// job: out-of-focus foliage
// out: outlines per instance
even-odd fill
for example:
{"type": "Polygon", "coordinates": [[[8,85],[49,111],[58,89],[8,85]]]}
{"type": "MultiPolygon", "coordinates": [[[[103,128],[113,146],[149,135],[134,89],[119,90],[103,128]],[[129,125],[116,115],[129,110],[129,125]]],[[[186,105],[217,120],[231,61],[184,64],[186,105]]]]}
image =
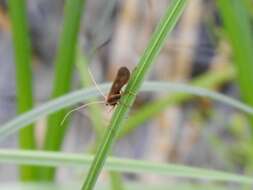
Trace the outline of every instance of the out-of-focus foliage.
{"type": "MultiPolygon", "coordinates": [[[[164,0],[127,0],[123,1],[109,0],[79,0],[55,1],[47,0],[19,1],[0,1],[0,145],[11,160],[15,158],[10,149],[18,146],[22,148],[60,150],[72,152],[87,153],[99,144],[103,136],[104,126],[108,126],[112,111],[108,111],[106,106],[86,108],[71,115],[63,128],[59,125],[65,114],[59,110],[83,101],[93,102],[90,98],[98,97],[99,93],[95,88],[91,90],[86,87],[92,83],[88,72],[89,69],[98,84],[113,80],[115,74],[120,66],[126,66],[133,72],[157,25],[172,1],[164,0]],[[29,111],[12,119],[16,105],[19,112],[29,111]],[[64,93],[81,88],[86,88],[81,91],[61,97],[64,93]],[[20,142],[17,141],[16,132],[20,132],[20,142]],[[51,96],[60,98],[49,101],[51,96]],[[34,122],[34,127],[25,127],[34,122]],[[38,108],[32,109],[33,104],[38,108]],[[16,87],[12,82],[16,80],[16,87]],[[7,134],[9,138],[2,138],[7,134]]],[[[253,4],[252,0],[211,1],[196,0],[188,2],[183,14],[163,47],[147,79],[157,81],[150,86],[144,86],[148,91],[139,92],[128,117],[123,119],[124,124],[112,153],[116,156],[145,160],[174,163],[202,168],[226,171],[235,175],[235,179],[241,182],[237,174],[251,176],[253,165],[252,136],[252,80],[253,45],[252,34],[253,4]],[[191,88],[177,83],[187,83],[206,88],[212,91],[206,91],[199,88],[191,88]],[[219,101],[213,101],[205,96],[213,98],[219,101]],[[248,113],[238,112],[237,108],[248,113]],[[174,94],[173,90],[182,92],[174,94]]],[[[219,175],[206,170],[203,174],[197,168],[194,174],[197,179],[188,179],[192,174],[182,170],[173,172],[184,173],[186,178],[177,179],[151,175],[144,172],[140,173],[112,175],[108,178],[104,171],[98,185],[98,189],[141,189],[206,189],[242,189],[241,185],[229,182],[221,183],[201,181],[198,176],[223,178],[219,175]],[[112,184],[104,185],[104,181],[112,184]]],[[[31,159],[19,174],[14,166],[0,163],[0,186],[9,189],[25,188],[34,190],[34,186],[27,187],[16,183],[18,178],[35,182],[35,189],[68,189],[79,188],[83,175],[83,168],[58,168],[56,174],[53,168],[34,168],[31,159]],[[38,180],[60,182],[59,186],[45,186],[38,180]],[[67,180],[73,182],[70,186],[61,184],[67,180]]],[[[45,159],[54,163],[58,159],[32,151],[37,161],[45,159]]],[[[23,163],[24,158],[16,158],[16,164],[23,163]]],[[[129,97],[123,93],[123,103],[129,97]]],[[[101,89],[107,93],[109,86],[101,89]]],[[[62,152],[62,158],[70,156],[62,152]]],[[[149,168],[149,172],[155,173],[155,169],[149,168]]],[[[136,169],[143,166],[137,162],[136,169]]],[[[149,167],[153,163],[149,163],[144,167],[149,167]]],[[[155,45],[154,50],[160,49],[155,45]]]]}

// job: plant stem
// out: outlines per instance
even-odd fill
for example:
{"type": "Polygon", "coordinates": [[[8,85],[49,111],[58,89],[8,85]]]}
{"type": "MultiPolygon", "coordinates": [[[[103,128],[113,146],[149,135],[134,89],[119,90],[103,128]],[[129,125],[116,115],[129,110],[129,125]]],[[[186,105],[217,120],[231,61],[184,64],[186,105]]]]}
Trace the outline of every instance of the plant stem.
{"type": "Polygon", "coordinates": [[[174,0],[168,8],[164,17],[161,21],[153,35],[146,50],[141,58],[139,63],[132,75],[128,84],[126,88],[125,93],[121,100],[121,104],[117,106],[115,111],[112,117],[111,122],[107,129],[104,137],[100,145],[97,153],[94,159],[90,168],[86,179],[82,187],[82,190],[92,190],[97,180],[99,174],[103,166],[107,156],[110,151],[113,144],[116,139],[119,130],[124,118],[126,115],[135,98],[132,94],[136,94],[144,80],[144,78],[147,74],[148,71],[154,60],[158,55],[163,44],[164,44],[169,33],[174,27],[183,10],[187,0],[174,0]],[[124,106],[128,104],[130,106],[124,106]],[[130,93],[126,92],[132,92],[130,93]]]}
{"type": "MultiPolygon", "coordinates": [[[[224,22],[225,30],[232,48],[234,56],[234,65],[236,69],[237,77],[241,93],[242,96],[249,105],[253,106],[253,93],[252,89],[253,79],[253,63],[252,65],[253,57],[253,35],[250,17],[243,1],[233,0],[228,1],[216,1],[221,14],[221,16],[224,22]]],[[[253,134],[253,117],[250,117],[252,132],[253,134]]]]}
{"type": "MultiPolygon", "coordinates": [[[[33,107],[32,82],[31,59],[31,50],[28,29],[27,13],[26,8],[26,4],[25,0],[18,0],[20,1],[13,0],[9,0],[9,10],[12,26],[13,43],[15,56],[16,72],[16,83],[17,105],[17,112],[21,113],[25,112],[29,110],[33,107]]],[[[25,149],[36,149],[36,144],[34,134],[34,125],[30,125],[24,129],[20,130],[19,135],[19,144],[20,148],[25,149]]],[[[20,166],[20,177],[22,181],[28,181],[35,180],[37,175],[36,168],[31,166],[20,166]]]]}
{"type": "MultiPolygon", "coordinates": [[[[53,87],[52,98],[58,97],[64,94],[70,90],[76,53],[76,48],[79,31],[80,25],[80,21],[82,16],[84,5],[85,0],[66,0],[65,10],[63,28],[59,44],[59,48],[57,53],[55,63],[56,61],[55,76],[54,83],[53,87]]],[[[60,123],[66,113],[66,109],[55,113],[51,115],[48,119],[48,123],[46,135],[44,143],[44,150],[59,150],[63,141],[67,127],[67,122],[62,126],[60,128],[60,123]]],[[[41,176],[43,180],[51,181],[54,177],[55,170],[52,168],[44,168],[41,176]]]]}
{"type": "MultiPolygon", "coordinates": [[[[95,144],[93,149],[92,147],[92,152],[94,152],[97,150],[99,143],[102,139],[105,127],[103,120],[102,110],[101,110],[100,106],[96,105],[93,105],[88,108],[88,112],[90,116],[92,124],[95,130],[96,135],[96,139],[95,144]]],[[[86,87],[91,85],[92,83],[88,71],[89,68],[88,65],[90,62],[90,60],[88,60],[87,56],[82,55],[81,52],[78,52],[76,65],[80,74],[81,81],[83,86],[86,87]]],[[[111,186],[112,190],[122,190],[124,189],[123,180],[121,176],[118,172],[109,172],[110,182],[111,180],[111,186]]],[[[90,101],[98,101],[95,98],[90,101]]]]}
{"type": "MultiPolygon", "coordinates": [[[[253,41],[252,22],[251,16],[249,12],[250,11],[246,6],[248,2],[244,0],[240,1],[234,0],[228,1],[216,1],[222,18],[224,23],[224,28],[233,51],[234,59],[234,65],[236,69],[237,73],[237,77],[240,89],[241,95],[246,102],[251,106],[253,106],[253,93],[252,89],[253,79],[253,63],[252,65],[253,57],[253,41]]],[[[250,157],[250,162],[251,162],[248,166],[247,170],[252,171],[253,167],[253,157],[250,157]]],[[[249,120],[251,127],[251,134],[253,134],[253,117],[249,115],[249,120]]],[[[249,142],[249,146],[253,146],[253,139],[251,136],[251,141],[249,142]]],[[[251,149],[252,153],[250,154],[253,155],[253,150],[251,149]]]]}

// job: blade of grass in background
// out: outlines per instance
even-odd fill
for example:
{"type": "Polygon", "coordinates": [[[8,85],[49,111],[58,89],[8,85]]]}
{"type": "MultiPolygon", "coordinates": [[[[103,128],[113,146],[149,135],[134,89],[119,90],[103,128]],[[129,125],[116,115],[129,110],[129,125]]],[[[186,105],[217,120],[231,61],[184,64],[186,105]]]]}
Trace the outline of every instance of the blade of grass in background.
{"type": "MultiPolygon", "coordinates": [[[[126,189],[129,190],[169,190],[167,189],[172,190],[174,189],[179,190],[228,190],[227,185],[225,184],[200,183],[199,183],[183,182],[185,183],[180,182],[169,184],[165,182],[161,184],[160,183],[156,184],[143,182],[140,183],[136,182],[128,182],[126,185],[126,189]]],[[[38,188],[38,184],[33,184],[11,183],[5,183],[0,186],[4,189],[9,189],[14,190],[19,189],[32,190],[37,189],[35,190],[66,190],[75,189],[75,190],[79,188],[78,184],[75,182],[62,182],[64,183],[44,184],[45,183],[39,184],[39,189],[38,188]]],[[[101,182],[103,183],[98,183],[97,188],[99,190],[111,190],[110,186],[106,183],[101,182]]]]}
{"type": "MultiPolygon", "coordinates": [[[[234,0],[228,1],[217,1],[218,6],[224,23],[225,29],[227,35],[233,51],[234,60],[234,64],[236,69],[237,77],[240,88],[241,94],[242,96],[249,105],[253,105],[253,92],[252,88],[253,80],[253,34],[249,15],[244,5],[246,5],[242,1],[234,0]]],[[[253,116],[251,119],[251,125],[253,129],[253,116]]]]}
{"type": "MultiPolygon", "coordinates": [[[[89,114],[89,116],[91,119],[93,127],[96,133],[96,141],[101,139],[104,129],[104,123],[101,118],[102,118],[102,111],[99,106],[100,105],[92,105],[88,107],[87,107],[89,114]]],[[[95,85],[95,84],[92,83],[91,77],[89,74],[88,69],[89,60],[85,57],[87,56],[82,55],[81,52],[78,52],[77,55],[76,65],[78,70],[81,81],[83,87],[87,87],[95,85]]],[[[97,99],[91,99],[91,101],[97,101],[97,99]]]]}
{"type": "MultiPolygon", "coordinates": [[[[56,64],[55,72],[55,76],[52,95],[53,98],[58,97],[68,92],[70,89],[72,81],[73,71],[75,61],[77,41],[79,32],[81,16],[84,11],[84,0],[67,0],[65,3],[63,30],[62,30],[55,62],[56,64]]],[[[67,111],[63,110],[58,112],[51,115],[48,119],[48,123],[45,140],[44,141],[44,150],[59,150],[63,141],[67,127],[67,121],[63,126],[59,127],[60,123],[64,116],[67,111]]],[[[54,174],[55,172],[53,168],[43,168],[41,178],[49,181],[54,179],[54,174]]]]}
{"type": "Polygon", "coordinates": [[[105,162],[107,156],[113,144],[116,139],[124,118],[126,115],[135,98],[136,97],[132,95],[137,93],[141,86],[147,73],[151,66],[161,49],[166,40],[166,38],[171,30],[173,29],[182,13],[186,4],[186,0],[173,0],[170,5],[165,14],[165,15],[159,24],[150,41],[134,72],[133,72],[129,82],[125,90],[125,95],[121,99],[121,103],[117,106],[110,123],[106,130],[105,135],[100,145],[90,168],[87,176],[82,187],[82,190],[91,190],[94,188],[95,184],[105,162]],[[128,104],[130,106],[124,106],[128,104]]]}
{"type": "MultiPolygon", "coordinates": [[[[250,18],[249,9],[246,8],[246,4],[244,0],[238,1],[239,0],[221,1],[217,0],[217,4],[222,18],[227,36],[232,48],[234,63],[236,70],[241,95],[246,102],[253,107],[253,91],[252,87],[253,81],[253,37],[252,24],[250,18]]],[[[252,139],[249,146],[253,147],[253,117],[250,115],[249,119],[251,126],[251,137],[252,139]]],[[[253,149],[251,149],[252,153],[250,154],[252,155],[250,159],[251,163],[248,167],[249,172],[252,173],[253,165],[253,149]]],[[[251,1],[251,7],[253,4],[251,1]]]]}
{"type": "MultiPolygon", "coordinates": [[[[142,174],[143,173],[148,174],[146,173],[161,175],[181,177],[185,177],[197,179],[202,179],[220,181],[235,182],[249,184],[253,184],[253,180],[251,176],[245,176],[231,173],[209,169],[205,169],[193,167],[177,165],[175,164],[159,163],[147,161],[128,159],[122,159],[113,157],[109,157],[105,165],[106,170],[114,171],[127,172],[138,173],[142,174]]],[[[88,168],[91,163],[93,159],[93,155],[88,155],[68,153],[64,153],[45,151],[32,151],[10,150],[0,149],[0,163],[19,164],[28,164],[44,166],[61,167],[66,166],[88,168]]]]}
{"type": "MultiPolygon", "coordinates": [[[[8,122],[0,127],[0,142],[4,140],[7,136],[16,132],[27,125],[47,115],[55,112],[61,109],[75,104],[81,102],[89,100],[92,98],[100,96],[98,90],[94,87],[90,88],[87,88],[83,90],[79,90],[60,97],[50,101],[30,111],[19,116],[8,122]]],[[[178,84],[166,82],[145,82],[142,87],[140,91],[147,92],[175,92],[179,93],[190,94],[189,98],[192,97],[197,96],[209,98],[221,102],[246,113],[253,116],[253,108],[246,105],[239,101],[219,93],[195,86],[195,87],[188,85],[182,84],[178,84]]],[[[210,88],[221,85],[224,82],[226,82],[234,78],[234,73],[229,69],[219,72],[211,72],[199,77],[194,81],[199,81],[198,85],[205,87],[210,87],[210,88]]],[[[104,92],[109,90],[110,86],[109,84],[98,85],[99,87],[104,92]]],[[[139,124],[146,120],[150,119],[153,115],[145,114],[146,116],[144,119],[139,121],[139,124]]],[[[164,106],[161,106],[160,109],[155,109],[154,116],[158,112],[163,110],[164,106]]],[[[180,103],[185,100],[184,98],[180,101],[178,99],[176,103],[180,103]]],[[[169,106],[170,105],[169,100],[168,101],[165,106],[169,106]]],[[[178,98],[173,98],[174,94],[171,99],[173,100],[178,98]]],[[[133,122],[137,125],[138,125],[138,122],[133,122]]],[[[132,123],[129,119],[128,122],[132,123]]],[[[168,97],[164,98],[169,99],[168,97]]]]}
{"type": "MultiPolygon", "coordinates": [[[[16,66],[15,65],[16,75],[16,84],[17,106],[17,112],[21,113],[25,112],[29,110],[33,107],[32,78],[31,63],[31,52],[30,41],[28,31],[28,26],[26,4],[26,0],[8,0],[9,12],[12,26],[13,44],[15,56],[15,60],[16,66]]],[[[34,127],[35,126],[31,125],[26,128],[22,129],[19,133],[19,144],[20,148],[25,149],[36,149],[36,144],[34,134],[34,127]]],[[[36,180],[37,173],[36,168],[29,166],[20,166],[20,177],[22,181],[36,180]]]]}

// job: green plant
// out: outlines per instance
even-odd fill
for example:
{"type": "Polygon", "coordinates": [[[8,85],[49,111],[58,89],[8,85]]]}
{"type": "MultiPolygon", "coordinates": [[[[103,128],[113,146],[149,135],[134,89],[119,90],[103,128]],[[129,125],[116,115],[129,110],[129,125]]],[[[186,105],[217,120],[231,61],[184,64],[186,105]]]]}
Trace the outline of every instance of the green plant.
{"type": "MultiPolygon", "coordinates": [[[[18,113],[22,113],[30,110],[33,106],[32,83],[31,60],[31,47],[28,30],[28,24],[26,12],[26,4],[25,0],[17,1],[13,0],[8,1],[11,22],[12,26],[13,42],[15,57],[16,84],[17,102],[17,109],[18,113]]],[[[25,149],[36,149],[36,144],[34,134],[34,129],[32,124],[26,128],[19,131],[19,144],[20,148],[25,149]]],[[[29,166],[20,166],[20,176],[23,181],[35,180],[37,174],[36,168],[29,166]]]]}
{"type": "MultiPolygon", "coordinates": [[[[172,104],[176,101],[180,103],[185,100],[189,99],[195,96],[204,96],[231,106],[248,114],[251,115],[253,114],[253,109],[245,104],[231,98],[218,93],[216,93],[206,89],[182,84],[177,84],[166,82],[145,82],[142,88],[142,92],[162,92],[167,91],[169,92],[174,91],[175,95],[166,97],[160,101],[167,103],[157,107],[159,109],[152,109],[152,113],[148,112],[139,120],[138,117],[129,119],[127,128],[133,128],[140,124],[144,121],[149,118],[154,114],[158,113],[168,106],[172,104]]],[[[0,141],[3,141],[7,136],[16,132],[20,129],[42,117],[66,107],[73,105],[79,102],[87,101],[91,99],[100,95],[96,88],[94,87],[92,88],[87,88],[83,90],[79,90],[60,97],[50,101],[47,103],[17,117],[12,120],[1,126],[0,131],[0,141]]],[[[195,81],[199,81],[199,85],[210,88],[214,87],[220,84],[233,78],[233,73],[226,69],[226,72],[218,73],[208,73],[200,77],[195,81]]],[[[109,89],[110,85],[108,83],[103,85],[99,85],[99,88],[105,91],[109,89]]],[[[123,129],[119,136],[124,135],[121,133],[127,133],[128,129],[123,129]]],[[[142,108],[146,110],[146,106],[142,108]]]]}
{"type": "MultiPolygon", "coordinates": [[[[58,97],[66,93],[70,90],[72,79],[74,65],[75,61],[77,41],[79,32],[80,22],[83,11],[84,4],[85,0],[67,0],[65,7],[65,12],[63,28],[57,53],[55,63],[56,63],[54,84],[53,87],[52,98],[58,97]]],[[[63,141],[67,127],[67,122],[65,122],[63,126],[59,128],[60,123],[66,112],[65,110],[61,110],[61,111],[53,113],[48,119],[48,125],[44,143],[44,150],[59,150],[63,141]]],[[[41,172],[42,172],[41,177],[42,180],[53,180],[54,176],[54,168],[43,168],[41,172]]]]}
{"type": "MultiPolygon", "coordinates": [[[[253,35],[249,15],[243,1],[232,0],[230,1],[217,1],[218,6],[224,23],[225,28],[225,32],[227,35],[233,51],[234,59],[234,64],[241,93],[242,96],[249,105],[253,105],[253,93],[251,87],[252,82],[253,84],[253,66],[252,62],[253,58],[253,35]]],[[[253,122],[252,125],[253,127],[253,122]]]]}
{"type": "MultiPolygon", "coordinates": [[[[233,63],[236,69],[237,79],[240,89],[240,93],[242,97],[249,105],[253,106],[253,93],[252,89],[253,79],[253,63],[252,65],[253,57],[253,34],[252,29],[251,16],[249,10],[246,6],[249,2],[245,0],[240,1],[234,0],[228,1],[217,1],[217,3],[222,20],[223,20],[225,33],[230,44],[233,52],[233,63]]],[[[253,117],[250,115],[249,119],[251,127],[251,137],[253,133],[253,117]]],[[[253,157],[251,157],[251,163],[248,169],[250,172],[253,167],[253,157]]],[[[253,142],[252,136],[248,146],[252,146],[253,142]]],[[[251,154],[253,156],[253,150],[251,154]]]]}
{"type": "MultiPolygon", "coordinates": [[[[137,67],[134,71],[125,93],[121,100],[121,104],[117,106],[110,124],[104,137],[102,135],[104,131],[98,115],[98,109],[93,107],[87,109],[93,114],[91,118],[97,137],[97,141],[101,141],[98,154],[94,156],[79,154],[72,154],[42,151],[8,150],[0,150],[0,162],[22,165],[20,175],[23,181],[40,179],[53,181],[55,167],[62,166],[74,166],[86,168],[92,168],[82,189],[92,189],[103,166],[106,170],[113,171],[111,181],[114,189],[118,189],[120,180],[114,172],[150,173],[154,174],[210,180],[236,182],[248,184],[253,184],[251,177],[211,170],[168,164],[160,164],[152,162],[113,158],[109,157],[104,167],[105,160],[115,140],[122,138],[142,124],[171,105],[178,104],[197,96],[204,96],[227,104],[248,114],[252,123],[253,108],[249,106],[226,96],[203,88],[212,89],[235,78],[235,71],[230,67],[221,72],[211,71],[191,81],[192,86],[166,82],[145,82],[141,88],[143,81],[166,39],[167,34],[173,29],[186,4],[187,0],[173,0],[171,5],[152,38],[137,67]],[[177,92],[141,107],[133,116],[124,122],[122,120],[127,113],[134,100],[134,95],[138,93],[140,89],[144,91],[159,92],[177,92]],[[91,166],[93,158],[95,160],[91,166]]],[[[32,110],[33,102],[32,94],[31,53],[26,13],[25,0],[18,1],[10,0],[9,4],[12,27],[16,66],[16,72],[18,107],[20,115],[0,127],[0,141],[4,140],[7,135],[20,132],[20,148],[37,149],[34,137],[32,123],[44,116],[49,115],[48,128],[43,148],[50,150],[59,150],[64,139],[68,124],[63,127],[58,127],[65,113],[68,106],[72,106],[79,102],[89,101],[99,96],[97,90],[91,87],[64,95],[70,90],[74,64],[76,62],[84,87],[90,83],[87,71],[87,60],[82,60],[79,56],[75,62],[78,33],[84,0],[67,0],[65,8],[65,18],[56,59],[56,68],[52,100],[32,110]]],[[[233,1],[218,1],[219,9],[225,25],[225,30],[234,53],[234,64],[242,96],[249,105],[253,105],[251,86],[253,81],[252,74],[253,46],[251,22],[252,17],[250,4],[250,0],[233,1]]],[[[253,154],[250,148],[253,141],[246,141],[244,150],[240,145],[237,152],[247,155],[250,159],[253,154]]],[[[103,91],[107,91],[111,84],[99,85],[103,91]]],[[[103,19],[95,28],[102,28],[103,19]]],[[[249,164],[248,170],[250,173],[253,164],[249,164]]],[[[112,4],[108,5],[108,10],[113,8],[112,4]]],[[[41,186],[41,183],[36,183],[35,186],[41,186]]],[[[110,15],[110,10],[105,12],[110,15]]],[[[188,185],[186,189],[192,189],[188,185]]],[[[216,146],[223,142],[219,141],[216,146]]],[[[130,184],[126,183],[127,189],[130,184]]],[[[141,185],[142,190],[145,185],[141,185]]]]}
{"type": "MultiPolygon", "coordinates": [[[[152,162],[140,160],[122,159],[111,157],[109,157],[105,165],[106,170],[123,172],[144,173],[150,173],[160,175],[182,177],[186,177],[194,179],[204,179],[214,181],[220,181],[235,182],[247,184],[253,184],[252,177],[227,173],[225,172],[217,171],[209,169],[204,169],[178,165],[173,164],[159,163],[152,162]]],[[[77,154],[53,152],[47,151],[42,151],[8,150],[0,149],[0,163],[25,164],[29,164],[41,166],[49,166],[54,167],[63,166],[80,167],[87,168],[90,166],[94,156],[90,155],[77,154]]]]}
{"type": "Polygon", "coordinates": [[[82,187],[83,190],[91,190],[94,186],[108,154],[110,150],[112,145],[116,138],[122,124],[122,121],[134,100],[134,96],[138,91],[152,63],[153,63],[166,39],[168,33],[172,30],[176,23],[184,8],[186,1],[184,0],[177,0],[172,2],[167,11],[164,17],[161,21],[153,35],[146,49],[137,66],[132,74],[129,82],[125,90],[125,95],[121,99],[121,103],[116,109],[113,115],[110,123],[107,129],[93,161],[86,178],[84,183],[82,187]]]}
{"type": "MultiPolygon", "coordinates": [[[[94,147],[92,147],[92,152],[94,152],[97,150],[98,144],[101,140],[103,135],[104,129],[104,125],[101,119],[97,119],[102,117],[102,111],[100,106],[98,105],[92,105],[88,108],[88,112],[90,116],[94,130],[96,134],[96,138],[94,147]]],[[[78,52],[77,57],[77,61],[76,63],[83,86],[86,87],[91,85],[93,81],[90,78],[94,76],[90,76],[89,65],[88,67],[89,62],[87,56],[82,55],[81,52],[78,52]]],[[[109,172],[112,190],[123,190],[124,188],[123,181],[119,173],[115,172],[109,172]]],[[[93,101],[97,101],[97,99],[91,99],[91,103],[93,101]]]]}

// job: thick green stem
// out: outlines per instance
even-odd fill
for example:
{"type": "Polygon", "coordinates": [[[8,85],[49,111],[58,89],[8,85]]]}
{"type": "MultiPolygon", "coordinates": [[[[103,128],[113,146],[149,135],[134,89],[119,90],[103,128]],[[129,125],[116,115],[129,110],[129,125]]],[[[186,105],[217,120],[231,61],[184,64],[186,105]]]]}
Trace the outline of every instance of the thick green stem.
{"type": "MultiPolygon", "coordinates": [[[[66,0],[63,29],[60,40],[57,54],[55,64],[56,62],[55,76],[52,96],[53,98],[58,97],[68,92],[70,89],[72,81],[73,71],[75,61],[77,41],[79,32],[80,25],[80,21],[82,16],[84,4],[85,0],[66,0]]],[[[44,150],[53,150],[55,151],[60,149],[64,138],[67,127],[67,122],[62,126],[60,128],[60,123],[67,111],[63,110],[51,115],[48,119],[48,126],[44,143],[44,150]]],[[[42,174],[42,180],[53,180],[55,171],[53,168],[44,168],[42,174]]]]}
{"type": "MultiPolygon", "coordinates": [[[[13,42],[15,56],[16,70],[16,83],[17,105],[17,109],[18,113],[22,113],[30,110],[33,106],[32,83],[31,60],[31,50],[28,29],[27,13],[26,8],[26,4],[25,0],[18,0],[20,1],[13,0],[9,0],[9,12],[12,26],[13,42]]],[[[34,136],[34,129],[33,125],[30,125],[24,129],[20,130],[19,135],[19,144],[20,148],[25,149],[36,149],[36,144],[34,136]]],[[[35,180],[37,175],[36,168],[29,166],[20,166],[20,178],[25,181],[35,180]]]]}

